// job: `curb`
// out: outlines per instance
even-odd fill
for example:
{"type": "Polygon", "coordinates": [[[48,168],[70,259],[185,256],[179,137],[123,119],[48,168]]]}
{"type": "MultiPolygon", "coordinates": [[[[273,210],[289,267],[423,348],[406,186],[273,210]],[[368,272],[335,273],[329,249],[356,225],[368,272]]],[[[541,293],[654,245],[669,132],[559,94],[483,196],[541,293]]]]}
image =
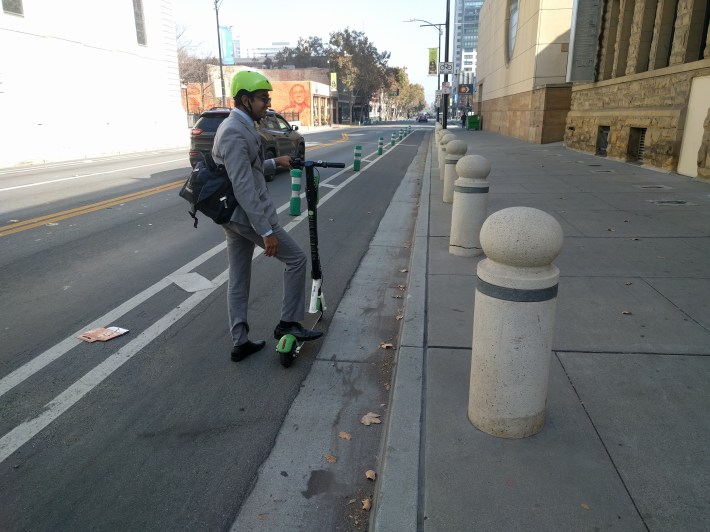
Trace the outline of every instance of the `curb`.
{"type": "Polygon", "coordinates": [[[423,176],[409,269],[405,315],[402,325],[386,429],[381,454],[379,481],[374,497],[374,509],[369,528],[371,532],[389,532],[395,530],[418,530],[419,483],[424,380],[424,357],[426,314],[426,278],[428,249],[430,178],[432,156],[430,134],[423,176]]]}

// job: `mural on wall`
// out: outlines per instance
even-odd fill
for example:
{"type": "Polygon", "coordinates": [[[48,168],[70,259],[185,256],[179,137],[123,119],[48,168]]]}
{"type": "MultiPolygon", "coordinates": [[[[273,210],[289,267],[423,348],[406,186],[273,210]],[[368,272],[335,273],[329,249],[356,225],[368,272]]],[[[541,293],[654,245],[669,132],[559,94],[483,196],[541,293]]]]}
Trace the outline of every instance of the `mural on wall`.
{"type": "Polygon", "coordinates": [[[272,100],[272,108],[284,116],[290,122],[298,122],[304,126],[311,125],[311,112],[310,103],[312,99],[309,82],[295,81],[277,81],[271,83],[274,89],[271,94],[272,100]]]}

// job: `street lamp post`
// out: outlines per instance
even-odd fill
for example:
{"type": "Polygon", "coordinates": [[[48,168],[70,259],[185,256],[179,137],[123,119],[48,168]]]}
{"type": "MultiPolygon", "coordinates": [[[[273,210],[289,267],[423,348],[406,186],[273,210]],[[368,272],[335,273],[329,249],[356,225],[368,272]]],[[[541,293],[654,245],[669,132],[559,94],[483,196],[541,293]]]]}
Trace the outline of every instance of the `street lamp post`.
{"type": "Polygon", "coordinates": [[[217,30],[218,40],[218,45],[219,65],[220,69],[221,89],[221,93],[222,107],[226,107],[225,92],[224,76],[223,71],[223,65],[221,49],[221,39],[219,21],[219,4],[221,4],[222,0],[214,0],[214,3],[216,15],[217,30]]]}
{"type": "MultiPolygon", "coordinates": [[[[449,62],[449,34],[450,12],[450,0],[447,0],[446,7],[446,25],[445,48],[445,62],[449,62]]],[[[443,129],[447,129],[447,123],[448,109],[449,101],[448,94],[442,94],[443,98],[444,108],[442,121],[442,125],[443,129]]],[[[448,80],[448,75],[446,72],[444,75],[444,81],[447,82],[448,80]]]]}
{"type": "MultiPolygon", "coordinates": [[[[426,23],[419,26],[423,27],[427,26],[436,28],[438,32],[439,36],[438,52],[437,63],[437,89],[441,91],[441,77],[439,71],[439,64],[441,60],[441,48],[442,26],[447,25],[443,23],[439,24],[435,24],[423,19],[412,19],[403,22],[413,22],[417,21],[426,23]]],[[[440,105],[437,108],[437,120],[438,122],[439,116],[440,105]]]]}

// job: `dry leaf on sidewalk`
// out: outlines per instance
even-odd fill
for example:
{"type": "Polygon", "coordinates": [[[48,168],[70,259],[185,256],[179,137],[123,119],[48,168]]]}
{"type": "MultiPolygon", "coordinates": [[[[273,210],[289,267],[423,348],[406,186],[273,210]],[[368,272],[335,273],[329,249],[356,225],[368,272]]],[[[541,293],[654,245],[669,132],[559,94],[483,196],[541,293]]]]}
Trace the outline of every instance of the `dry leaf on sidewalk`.
{"type": "Polygon", "coordinates": [[[339,437],[346,440],[351,440],[352,438],[352,437],[348,432],[342,431],[340,432],[339,433],[339,437]]]}
{"type": "Polygon", "coordinates": [[[369,511],[371,508],[371,500],[368,498],[361,501],[362,503],[362,509],[366,511],[369,511]]]}
{"type": "Polygon", "coordinates": [[[622,315],[632,315],[632,312],[630,311],[622,311],[622,315]]]}
{"type": "Polygon", "coordinates": [[[373,482],[376,478],[376,472],[373,470],[369,470],[365,472],[365,475],[368,480],[373,480],[373,482]]]}
{"type": "Polygon", "coordinates": [[[408,269],[400,269],[399,271],[402,273],[404,273],[408,272],[408,269]]]}
{"type": "Polygon", "coordinates": [[[325,456],[327,462],[332,464],[337,462],[337,457],[331,454],[329,454],[325,456]]]}
{"type": "Polygon", "coordinates": [[[383,349],[394,349],[395,347],[393,343],[387,342],[382,341],[380,344],[380,348],[383,349]]]}
{"type": "Polygon", "coordinates": [[[585,502],[581,504],[581,507],[586,510],[590,510],[590,505],[585,502]]]}
{"type": "Polygon", "coordinates": [[[381,422],[380,418],[380,414],[375,413],[371,412],[368,412],[367,414],[363,416],[360,420],[361,423],[367,426],[369,426],[374,423],[375,424],[380,424],[381,422]]]}

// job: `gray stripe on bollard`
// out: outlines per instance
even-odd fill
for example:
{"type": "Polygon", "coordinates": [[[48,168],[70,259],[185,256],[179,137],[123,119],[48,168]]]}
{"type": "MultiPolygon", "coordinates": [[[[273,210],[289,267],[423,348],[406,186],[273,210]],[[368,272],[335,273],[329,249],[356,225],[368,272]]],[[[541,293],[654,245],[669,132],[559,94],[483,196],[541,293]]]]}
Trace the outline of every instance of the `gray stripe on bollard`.
{"type": "Polygon", "coordinates": [[[558,290],[558,284],[548,288],[540,289],[518,289],[498,286],[485,282],[478,277],[476,289],[483,294],[493,298],[507,301],[520,302],[541,302],[553,299],[557,296],[558,290]]]}
{"type": "Polygon", "coordinates": [[[468,186],[464,187],[458,186],[454,186],[454,192],[465,193],[489,193],[489,186],[483,187],[472,187],[468,186]]]}

